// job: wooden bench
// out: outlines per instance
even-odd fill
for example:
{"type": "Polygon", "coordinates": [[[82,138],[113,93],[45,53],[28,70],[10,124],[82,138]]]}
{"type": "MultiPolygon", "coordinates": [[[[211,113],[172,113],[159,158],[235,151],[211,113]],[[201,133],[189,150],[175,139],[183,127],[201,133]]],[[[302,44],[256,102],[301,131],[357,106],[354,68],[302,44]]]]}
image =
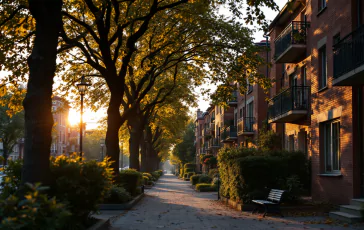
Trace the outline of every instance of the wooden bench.
{"type": "Polygon", "coordinates": [[[283,194],[285,191],[283,190],[271,189],[268,196],[267,200],[253,200],[251,201],[257,205],[257,206],[253,211],[252,213],[254,214],[260,207],[264,207],[264,212],[263,217],[265,217],[267,213],[269,213],[274,212],[280,214],[283,218],[283,214],[281,213],[280,206],[281,201],[283,194]]]}

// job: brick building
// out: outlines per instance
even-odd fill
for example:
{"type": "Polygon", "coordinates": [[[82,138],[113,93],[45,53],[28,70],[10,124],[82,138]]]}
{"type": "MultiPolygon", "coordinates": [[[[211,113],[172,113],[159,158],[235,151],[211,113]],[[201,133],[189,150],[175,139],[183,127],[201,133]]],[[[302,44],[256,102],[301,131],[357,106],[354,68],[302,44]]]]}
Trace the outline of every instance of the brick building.
{"type": "Polygon", "coordinates": [[[271,98],[268,109],[268,120],[274,130],[281,134],[284,149],[304,151],[312,160],[312,199],[318,201],[327,201],[339,204],[348,204],[352,199],[364,196],[363,182],[364,178],[363,123],[363,110],[364,38],[363,19],[363,0],[340,0],[336,1],[316,0],[295,0],[285,6],[269,26],[272,68],[270,70],[270,76],[274,83],[270,93],[271,98]]]}
{"type": "MultiPolygon", "coordinates": [[[[238,98],[238,102],[237,106],[234,111],[234,120],[236,125],[237,125],[238,143],[241,146],[250,147],[254,146],[256,141],[258,137],[258,131],[262,129],[264,124],[266,126],[267,110],[267,103],[266,99],[268,95],[264,91],[258,84],[251,84],[247,81],[247,89],[244,95],[238,93],[237,98],[238,98]]],[[[265,40],[260,42],[255,44],[255,45],[262,48],[259,54],[263,59],[269,58],[270,52],[266,48],[268,44],[265,40]]],[[[269,73],[268,66],[261,66],[258,70],[259,73],[269,77],[269,73]]]]}

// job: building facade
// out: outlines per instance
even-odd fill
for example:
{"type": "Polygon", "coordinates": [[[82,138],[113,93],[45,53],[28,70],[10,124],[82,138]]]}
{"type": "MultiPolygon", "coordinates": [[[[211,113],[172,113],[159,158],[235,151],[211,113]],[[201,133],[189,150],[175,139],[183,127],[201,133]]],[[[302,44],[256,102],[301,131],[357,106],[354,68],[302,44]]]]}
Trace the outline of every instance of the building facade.
{"type": "Polygon", "coordinates": [[[285,6],[269,26],[270,32],[271,62],[270,77],[274,82],[271,90],[268,111],[268,120],[272,128],[281,135],[284,148],[290,150],[299,150],[305,152],[312,161],[312,196],[313,200],[330,202],[340,204],[348,204],[352,198],[364,197],[364,178],[363,123],[363,116],[364,50],[363,9],[364,0],[332,1],[320,0],[312,1],[296,0],[285,6]]]}

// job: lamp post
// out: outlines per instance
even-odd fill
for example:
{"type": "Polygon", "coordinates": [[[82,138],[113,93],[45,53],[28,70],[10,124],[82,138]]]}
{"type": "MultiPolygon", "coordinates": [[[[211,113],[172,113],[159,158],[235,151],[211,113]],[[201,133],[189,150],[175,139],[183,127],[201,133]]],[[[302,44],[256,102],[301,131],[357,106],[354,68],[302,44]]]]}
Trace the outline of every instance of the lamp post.
{"type": "Polygon", "coordinates": [[[86,83],[85,78],[85,76],[82,76],[81,81],[81,83],[77,84],[77,87],[79,92],[81,96],[81,109],[80,126],[80,160],[82,160],[82,149],[83,125],[83,97],[86,91],[88,86],[90,86],[90,84],[86,83]]]}
{"type": "Polygon", "coordinates": [[[121,164],[120,168],[123,168],[123,141],[119,142],[121,143],[121,147],[120,149],[121,151],[120,150],[121,158],[121,164]]]}
{"type": "Polygon", "coordinates": [[[104,158],[103,149],[105,145],[105,139],[101,138],[103,139],[100,139],[100,143],[99,141],[101,148],[101,160],[102,162],[104,158]]]}

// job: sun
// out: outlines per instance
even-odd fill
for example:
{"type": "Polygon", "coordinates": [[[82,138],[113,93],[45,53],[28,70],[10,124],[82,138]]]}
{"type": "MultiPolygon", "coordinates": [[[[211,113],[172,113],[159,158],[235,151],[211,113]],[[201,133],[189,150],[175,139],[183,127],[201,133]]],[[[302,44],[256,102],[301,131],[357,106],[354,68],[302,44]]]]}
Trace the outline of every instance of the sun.
{"type": "MultiPolygon", "coordinates": [[[[86,124],[87,129],[93,129],[98,127],[100,119],[101,120],[104,116],[105,118],[106,112],[102,110],[95,112],[87,109],[84,111],[83,118],[83,123],[84,121],[87,125],[86,124]]],[[[69,115],[68,119],[71,126],[74,126],[79,124],[80,122],[80,111],[78,111],[74,109],[70,109],[69,111],[69,115]]]]}

